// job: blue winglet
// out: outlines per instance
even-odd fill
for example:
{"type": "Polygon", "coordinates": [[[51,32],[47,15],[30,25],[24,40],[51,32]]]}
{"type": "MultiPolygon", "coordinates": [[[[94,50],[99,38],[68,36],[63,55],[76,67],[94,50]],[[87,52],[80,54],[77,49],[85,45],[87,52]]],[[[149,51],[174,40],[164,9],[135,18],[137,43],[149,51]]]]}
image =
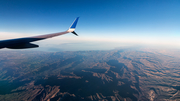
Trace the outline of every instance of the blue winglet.
{"type": "Polygon", "coordinates": [[[79,17],[77,17],[74,21],[70,27],[71,28],[76,28],[76,25],[78,21],[79,17]]]}

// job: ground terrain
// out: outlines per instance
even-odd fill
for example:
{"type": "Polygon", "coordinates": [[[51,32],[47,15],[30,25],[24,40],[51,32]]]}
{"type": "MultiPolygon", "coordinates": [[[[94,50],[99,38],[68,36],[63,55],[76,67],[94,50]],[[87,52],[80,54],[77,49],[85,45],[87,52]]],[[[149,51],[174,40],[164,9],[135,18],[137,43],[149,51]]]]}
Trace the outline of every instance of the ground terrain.
{"type": "Polygon", "coordinates": [[[180,57],[180,51],[164,50],[155,50],[146,48],[144,49],[120,49],[105,51],[76,51],[56,52],[52,52],[22,51],[0,51],[0,100],[3,101],[61,101],[176,101],[180,100],[180,63],[179,65],[180,57]]]}

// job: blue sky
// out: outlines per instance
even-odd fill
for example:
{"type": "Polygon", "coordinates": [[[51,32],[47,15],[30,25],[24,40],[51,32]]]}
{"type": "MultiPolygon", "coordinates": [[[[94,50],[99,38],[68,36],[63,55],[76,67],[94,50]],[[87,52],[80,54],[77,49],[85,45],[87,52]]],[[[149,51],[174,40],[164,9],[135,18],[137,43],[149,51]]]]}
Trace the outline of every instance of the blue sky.
{"type": "Polygon", "coordinates": [[[56,38],[47,40],[40,42],[36,42],[40,45],[41,49],[49,48],[54,49],[58,48],[60,50],[82,50],[111,49],[122,46],[132,46],[139,45],[152,46],[156,45],[163,46],[172,46],[177,48],[180,47],[180,6],[180,0],[114,0],[0,0],[0,27],[1,39],[25,36],[39,35],[44,34],[52,33],[66,30],[71,24],[76,17],[80,17],[77,27],[76,31],[79,35],[79,37],[74,36],[71,34],[60,36],[56,38]]]}

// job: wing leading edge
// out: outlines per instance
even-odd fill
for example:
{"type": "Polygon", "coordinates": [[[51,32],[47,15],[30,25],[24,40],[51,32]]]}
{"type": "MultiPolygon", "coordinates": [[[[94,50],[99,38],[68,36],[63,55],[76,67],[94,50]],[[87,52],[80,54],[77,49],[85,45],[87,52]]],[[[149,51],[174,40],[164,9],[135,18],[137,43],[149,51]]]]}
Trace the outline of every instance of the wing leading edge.
{"type": "Polygon", "coordinates": [[[75,30],[79,17],[77,17],[67,31],[55,33],[44,35],[30,37],[22,38],[13,39],[5,40],[0,41],[0,49],[3,48],[18,49],[34,48],[38,47],[40,46],[30,43],[31,42],[37,41],[45,39],[50,38],[61,35],[69,33],[72,33],[76,35],[77,36],[78,36],[74,30],[75,30]]]}

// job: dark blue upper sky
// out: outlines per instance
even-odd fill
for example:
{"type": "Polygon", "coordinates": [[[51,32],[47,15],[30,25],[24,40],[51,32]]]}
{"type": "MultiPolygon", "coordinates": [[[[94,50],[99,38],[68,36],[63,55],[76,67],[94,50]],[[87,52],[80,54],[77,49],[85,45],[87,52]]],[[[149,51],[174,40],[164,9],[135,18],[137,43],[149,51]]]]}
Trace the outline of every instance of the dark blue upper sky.
{"type": "MultiPolygon", "coordinates": [[[[80,19],[76,30],[78,34],[84,38],[98,38],[95,40],[102,39],[105,41],[109,38],[112,40],[119,40],[123,39],[132,40],[128,43],[134,43],[138,40],[142,40],[139,43],[146,41],[145,37],[146,38],[151,38],[155,40],[154,45],[161,37],[164,41],[169,38],[180,38],[180,18],[180,0],[0,0],[0,32],[11,32],[27,34],[43,34],[67,30],[68,28],[76,17],[80,16],[80,19]]],[[[67,35],[67,37],[75,38],[77,38],[73,36],[67,35]]],[[[147,40],[151,41],[151,39],[147,40]]],[[[152,43],[148,42],[146,43],[152,43]]]]}

